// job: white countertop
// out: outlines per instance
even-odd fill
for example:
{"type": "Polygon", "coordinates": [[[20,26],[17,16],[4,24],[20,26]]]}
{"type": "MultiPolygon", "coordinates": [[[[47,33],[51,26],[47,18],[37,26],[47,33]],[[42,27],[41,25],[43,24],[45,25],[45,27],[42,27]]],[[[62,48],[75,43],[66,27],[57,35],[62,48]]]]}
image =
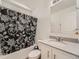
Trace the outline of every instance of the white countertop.
{"type": "Polygon", "coordinates": [[[72,54],[76,56],[79,56],[79,44],[67,42],[59,42],[46,40],[39,40],[39,42],[46,44],[50,46],[64,51],[72,54]]]}

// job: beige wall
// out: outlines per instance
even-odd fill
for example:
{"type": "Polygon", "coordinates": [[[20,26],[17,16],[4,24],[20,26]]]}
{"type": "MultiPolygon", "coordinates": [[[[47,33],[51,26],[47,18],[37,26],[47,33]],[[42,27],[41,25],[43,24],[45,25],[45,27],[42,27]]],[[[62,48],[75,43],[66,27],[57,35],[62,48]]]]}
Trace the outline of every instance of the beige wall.
{"type": "Polygon", "coordinates": [[[50,28],[50,11],[49,4],[49,0],[38,0],[37,3],[38,3],[35,9],[35,11],[34,9],[32,15],[38,18],[38,23],[37,30],[37,34],[36,38],[37,40],[42,39],[44,40],[45,38],[45,40],[49,38],[50,28]]]}

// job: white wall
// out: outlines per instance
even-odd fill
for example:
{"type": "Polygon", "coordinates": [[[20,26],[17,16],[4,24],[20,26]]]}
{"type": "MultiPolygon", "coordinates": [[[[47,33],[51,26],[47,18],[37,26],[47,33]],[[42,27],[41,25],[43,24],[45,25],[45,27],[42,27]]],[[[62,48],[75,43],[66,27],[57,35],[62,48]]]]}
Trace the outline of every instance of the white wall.
{"type": "Polygon", "coordinates": [[[36,5],[37,3],[35,10],[34,9],[32,15],[38,18],[37,32],[36,40],[37,38],[37,40],[42,39],[44,40],[45,38],[45,40],[49,38],[50,28],[50,11],[49,4],[49,0],[37,0],[36,5]]]}
{"type": "Polygon", "coordinates": [[[59,11],[61,12],[52,13],[51,20],[52,22],[52,26],[51,31],[54,32],[68,33],[70,34],[73,33],[73,32],[76,28],[76,10],[74,6],[69,8],[59,11]],[[60,25],[61,23],[61,27],[60,29],[60,25]]]}

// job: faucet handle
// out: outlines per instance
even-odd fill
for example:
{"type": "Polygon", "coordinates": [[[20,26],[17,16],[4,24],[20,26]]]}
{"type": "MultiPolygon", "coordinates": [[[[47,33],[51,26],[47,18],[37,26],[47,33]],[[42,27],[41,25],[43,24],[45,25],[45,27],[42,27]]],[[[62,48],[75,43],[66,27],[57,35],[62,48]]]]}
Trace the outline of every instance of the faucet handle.
{"type": "Polygon", "coordinates": [[[64,40],[63,39],[62,37],[57,37],[57,41],[59,42],[64,40]]]}
{"type": "Polygon", "coordinates": [[[61,41],[59,40],[62,38],[58,37],[56,39],[57,41],[61,41]]]}

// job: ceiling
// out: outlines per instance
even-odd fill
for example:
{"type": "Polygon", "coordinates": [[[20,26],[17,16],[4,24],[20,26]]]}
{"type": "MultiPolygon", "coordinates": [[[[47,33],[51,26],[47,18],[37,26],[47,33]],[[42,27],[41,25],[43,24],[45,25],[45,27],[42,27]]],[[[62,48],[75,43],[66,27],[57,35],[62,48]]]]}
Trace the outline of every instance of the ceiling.
{"type": "MultiPolygon", "coordinates": [[[[44,2],[47,0],[15,0],[15,1],[24,5],[27,6],[33,10],[36,8],[38,8],[38,5],[40,7],[44,5],[44,2]]],[[[75,1],[77,0],[64,0],[59,4],[58,4],[55,6],[51,7],[52,12],[54,12],[58,11],[67,7],[69,7],[77,3],[75,1]]],[[[45,8],[45,7],[46,6],[42,7],[45,8]]],[[[52,0],[48,0],[50,1],[52,0]]],[[[45,5],[46,5],[46,4],[45,3],[45,5]]]]}
{"type": "Polygon", "coordinates": [[[76,5],[76,0],[61,0],[63,1],[58,4],[52,7],[51,8],[52,13],[56,12],[62,9],[64,9],[70,7],[74,5],[76,5]]]}

